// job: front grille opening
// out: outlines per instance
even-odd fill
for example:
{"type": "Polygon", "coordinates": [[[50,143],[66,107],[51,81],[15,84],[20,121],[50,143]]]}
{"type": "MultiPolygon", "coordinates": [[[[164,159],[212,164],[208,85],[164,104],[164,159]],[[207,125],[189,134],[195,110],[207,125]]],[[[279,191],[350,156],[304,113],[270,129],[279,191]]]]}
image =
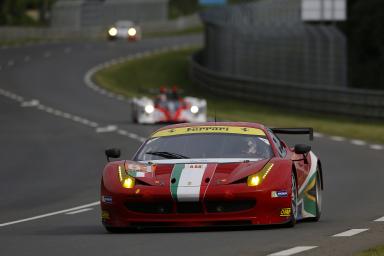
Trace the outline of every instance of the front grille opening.
{"type": "Polygon", "coordinates": [[[203,212],[203,208],[201,203],[199,202],[178,202],[176,206],[177,213],[201,213],[203,212]]]}
{"type": "Polygon", "coordinates": [[[254,208],[256,204],[256,200],[242,200],[240,201],[208,201],[205,203],[207,211],[207,212],[212,213],[217,213],[224,212],[222,213],[230,212],[234,212],[248,210],[254,208]]]}
{"type": "Polygon", "coordinates": [[[153,202],[149,203],[135,202],[128,202],[124,204],[128,210],[138,212],[144,213],[161,214],[167,214],[172,213],[172,202],[153,202]]]}

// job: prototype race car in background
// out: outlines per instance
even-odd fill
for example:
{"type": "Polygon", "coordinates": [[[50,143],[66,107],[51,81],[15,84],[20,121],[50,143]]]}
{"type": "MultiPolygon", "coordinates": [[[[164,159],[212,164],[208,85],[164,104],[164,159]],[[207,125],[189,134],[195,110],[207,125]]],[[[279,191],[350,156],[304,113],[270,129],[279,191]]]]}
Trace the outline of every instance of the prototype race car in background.
{"type": "Polygon", "coordinates": [[[108,38],[109,40],[122,39],[126,39],[130,41],[136,41],[141,39],[141,30],[139,26],[135,25],[132,21],[123,20],[119,21],[118,21],[112,26],[108,29],[108,38]]]}
{"type": "MultiPolygon", "coordinates": [[[[313,129],[306,128],[269,129],[262,125],[253,123],[216,122],[199,124],[183,124],[167,126],[153,133],[150,137],[140,148],[132,160],[121,160],[108,163],[104,168],[101,184],[101,197],[102,223],[109,232],[118,231],[122,228],[151,227],[179,227],[229,225],[259,225],[282,224],[294,226],[296,221],[304,219],[318,221],[321,214],[323,181],[320,161],[308,145],[298,144],[291,148],[275,134],[281,133],[290,134],[309,134],[313,139],[313,129]]],[[[110,149],[105,151],[108,158],[120,158],[120,149],[110,149]]]]}
{"type": "Polygon", "coordinates": [[[207,122],[207,104],[206,100],[193,97],[183,97],[179,96],[178,92],[174,90],[163,90],[153,99],[148,97],[136,98],[132,99],[132,116],[133,122],[143,124],[166,123],[196,122],[207,122]]]}

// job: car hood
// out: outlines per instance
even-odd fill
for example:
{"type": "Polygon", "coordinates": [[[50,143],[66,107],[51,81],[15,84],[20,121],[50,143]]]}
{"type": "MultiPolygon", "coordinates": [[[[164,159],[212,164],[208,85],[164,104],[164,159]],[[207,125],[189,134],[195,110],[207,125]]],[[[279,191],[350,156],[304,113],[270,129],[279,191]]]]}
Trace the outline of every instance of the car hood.
{"type": "Polygon", "coordinates": [[[155,160],[151,163],[145,162],[141,162],[125,161],[125,168],[130,175],[143,182],[149,185],[158,185],[162,186],[183,185],[176,182],[181,176],[188,177],[188,182],[184,186],[202,186],[210,184],[213,185],[224,185],[238,182],[249,176],[258,172],[269,162],[269,159],[234,159],[195,159],[155,160]]]}

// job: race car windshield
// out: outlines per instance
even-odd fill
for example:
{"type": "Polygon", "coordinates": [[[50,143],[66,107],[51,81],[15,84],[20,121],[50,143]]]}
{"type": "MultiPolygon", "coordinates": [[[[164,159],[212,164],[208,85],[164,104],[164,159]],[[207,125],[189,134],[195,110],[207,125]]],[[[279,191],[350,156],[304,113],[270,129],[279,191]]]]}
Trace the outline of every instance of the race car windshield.
{"type": "Polygon", "coordinates": [[[137,154],[134,160],[139,161],[144,161],[168,159],[178,159],[182,158],[197,159],[224,158],[255,159],[264,159],[271,158],[273,155],[272,149],[267,138],[263,136],[235,134],[214,134],[193,134],[172,136],[168,136],[153,138],[147,141],[137,154]]]}

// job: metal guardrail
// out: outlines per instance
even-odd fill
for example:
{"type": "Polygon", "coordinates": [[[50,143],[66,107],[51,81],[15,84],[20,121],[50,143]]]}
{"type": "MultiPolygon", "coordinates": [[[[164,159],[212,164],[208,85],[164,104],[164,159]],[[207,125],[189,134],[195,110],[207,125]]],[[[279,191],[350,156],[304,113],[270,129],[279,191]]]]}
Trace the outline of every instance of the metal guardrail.
{"type": "Polygon", "coordinates": [[[201,18],[205,26],[206,35],[204,57],[203,61],[204,65],[214,71],[252,78],[273,81],[285,81],[299,85],[314,86],[323,86],[339,88],[347,87],[347,73],[346,69],[347,57],[347,49],[346,38],[334,25],[318,24],[314,25],[306,23],[301,20],[301,0],[260,0],[251,3],[208,9],[201,13],[201,18]]]}
{"type": "Polygon", "coordinates": [[[192,57],[190,63],[190,75],[192,80],[197,84],[216,94],[233,97],[276,106],[276,105],[297,110],[344,115],[384,120],[384,92],[380,91],[368,90],[336,88],[310,87],[301,85],[286,83],[273,82],[265,80],[254,79],[247,77],[235,76],[213,71],[205,67],[201,63],[202,53],[200,52],[192,57]]]}

